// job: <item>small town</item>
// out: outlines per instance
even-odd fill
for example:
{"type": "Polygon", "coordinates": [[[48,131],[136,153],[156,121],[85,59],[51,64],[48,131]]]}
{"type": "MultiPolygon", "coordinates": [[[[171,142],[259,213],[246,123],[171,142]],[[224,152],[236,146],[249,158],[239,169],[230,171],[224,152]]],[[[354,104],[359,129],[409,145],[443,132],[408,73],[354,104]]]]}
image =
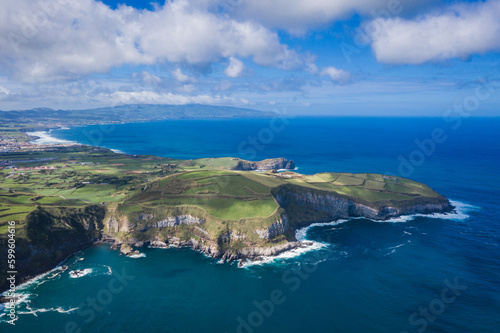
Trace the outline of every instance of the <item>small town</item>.
{"type": "Polygon", "coordinates": [[[69,147],[80,146],[80,144],[73,143],[61,144],[39,144],[31,142],[37,138],[22,132],[21,136],[6,135],[0,131],[0,153],[7,153],[29,151],[52,151],[57,148],[64,147],[69,147]]]}

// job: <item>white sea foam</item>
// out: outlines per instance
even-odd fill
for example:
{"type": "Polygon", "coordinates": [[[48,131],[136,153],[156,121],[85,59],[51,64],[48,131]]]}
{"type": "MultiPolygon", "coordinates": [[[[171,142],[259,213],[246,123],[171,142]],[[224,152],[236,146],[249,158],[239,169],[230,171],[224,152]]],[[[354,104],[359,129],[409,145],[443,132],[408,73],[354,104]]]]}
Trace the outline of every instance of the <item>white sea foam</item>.
{"type": "MultiPolygon", "coordinates": [[[[296,230],[295,236],[298,241],[302,243],[308,243],[311,245],[305,245],[302,247],[290,250],[282,253],[276,256],[263,257],[258,260],[244,262],[240,263],[240,267],[248,267],[256,265],[260,265],[279,262],[279,261],[300,256],[308,252],[322,249],[330,244],[314,241],[307,240],[307,232],[312,228],[326,226],[335,226],[356,219],[364,219],[366,218],[356,217],[358,218],[344,219],[323,223],[314,223],[306,227],[296,230]]],[[[450,200],[450,203],[455,207],[453,211],[448,213],[418,214],[407,215],[382,221],[378,220],[369,220],[380,223],[403,223],[411,221],[416,217],[424,217],[440,219],[457,220],[464,220],[470,217],[467,212],[479,209],[479,207],[457,201],[450,200]]],[[[387,254],[392,254],[400,247],[406,244],[401,244],[397,246],[387,249],[392,250],[387,254]]],[[[405,234],[411,235],[411,233],[405,232],[405,234]]]]}
{"type": "Polygon", "coordinates": [[[285,260],[301,256],[306,253],[324,248],[329,244],[313,241],[308,241],[304,242],[303,246],[286,251],[279,254],[275,256],[265,256],[258,259],[257,260],[241,262],[239,266],[245,268],[257,265],[263,265],[265,264],[281,262],[285,260]]]}
{"type": "Polygon", "coordinates": [[[333,226],[341,224],[350,221],[346,219],[342,219],[336,221],[320,223],[314,223],[306,227],[297,230],[295,234],[297,240],[301,242],[306,241],[307,239],[307,233],[311,228],[325,226],[333,226]]]}
{"type": "Polygon", "coordinates": [[[112,151],[118,154],[126,154],[126,153],[120,150],[116,149],[109,149],[112,151]]]}
{"type": "MultiPolygon", "coordinates": [[[[18,290],[16,288],[16,291],[14,301],[14,302],[17,308],[20,304],[25,303],[29,303],[30,301],[31,293],[22,293],[18,290]]],[[[4,305],[4,306],[8,304],[6,303],[2,304],[4,305]]]]}
{"type": "Polygon", "coordinates": [[[112,275],[112,269],[111,267],[106,265],[102,265],[103,267],[104,269],[105,267],[105,271],[103,274],[100,269],[99,271],[98,269],[98,271],[96,275],[102,274],[107,275],[112,275]]]}
{"type": "MultiPolygon", "coordinates": [[[[392,254],[396,252],[397,249],[407,244],[408,243],[403,243],[395,246],[389,247],[385,250],[389,250],[391,251],[387,253],[383,256],[387,256],[392,254]]],[[[410,243],[412,242],[407,241],[410,243]]]]}
{"type": "Polygon", "coordinates": [[[89,268],[86,268],[86,269],[70,271],[69,274],[71,278],[79,278],[88,275],[88,274],[92,273],[93,269],[89,268]]]}
{"type": "Polygon", "coordinates": [[[247,267],[266,264],[279,262],[288,259],[301,256],[308,252],[313,251],[319,250],[329,246],[329,244],[320,242],[307,240],[307,231],[311,228],[318,226],[332,226],[340,224],[345,222],[348,220],[339,220],[331,222],[323,223],[315,223],[303,228],[296,230],[295,237],[303,246],[286,251],[279,254],[280,255],[262,257],[258,260],[248,261],[240,263],[240,267],[247,267]]]}
{"type": "MultiPolygon", "coordinates": [[[[22,303],[29,303],[31,294],[29,293],[20,293],[19,290],[16,290],[15,298],[14,300],[15,304],[15,308],[18,309],[22,303]]],[[[5,303],[1,303],[0,306],[0,323],[9,320],[8,314],[9,312],[6,306],[9,304],[5,303]],[[5,320],[1,319],[1,318],[6,317],[6,319],[5,320]]],[[[19,313],[18,310],[17,313],[19,313]]]]}
{"type": "Polygon", "coordinates": [[[73,308],[65,309],[62,307],[53,308],[49,308],[33,309],[28,306],[26,308],[30,311],[19,311],[18,314],[31,314],[37,317],[37,313],[52,312],[56,312],[66,314],[72,313],[78,309],[78,307],[73,308]]]}
{"type": "MultiPolygon", "coordinates": [[[[34,284],[37,284],[37,286],[44,283],[45,282],[44,278],[52,279],[53,278],[58,275],[60,270],[61,270],[61,266],[57,266],[51,270],[38,275],[31,279],[21,284],[16,287],[16,291],[19,292],[24,290],[30,287],[34,284]],[[53,274],[53,275],[49,276],[49,274],[53,274]],[[57,272],[56,274],[52,273],[57,272]]],[[[7,291],[1,294],[0,295],[0,296],[4,296],[4,295],[7,291]]]]}
{"type": "Polygon", "coordinates": [[[139,258],[146,257],[146,254],[142,253],[137,253],[139,254],[134,254],[127,256],[130,258],[139,258]]]}
{"type": "Polygon", "coordinates": [[[296,167],[292,169],[279,169],[276,171],[280,172],[295,171],[299,170],[298,169],[298,167],[296,167]]]}
{"type": "Polygon", "coordinates": [[[50,131],[38,131],[34,132],[27,132],[28,135],[35,136],[39,138],[30,142],[37,144],[76,144],[76,142],[67,140],[61,139],[56,138],[50,135],[50,131]]]}
{"type": "MultiPolygon", "coordinates": [[[[31,294],[29,293],[20,293],[17,289],[16,292],[14,301],[15,307],[17,309],[18,309],[22,303],[29,303],[31,294]]],[[[6,320],[4,320],[0,319],[0,323],[8,320],[9,319],[8,315],[9,311],[7,309],[7,303],[4,303],[0,304],[0,318],[7,317],[6,320]]]]}
{"type": "Polygon", "coordinates": [[[451,206],[455,207],[451,212],[443,213],[421,214],[404,215],[399,217],[397,217],[382,221],[376,220],[371,221],[386,223],[403,223],[408,222],[412,220],[417,217],[424,217],[437,219],[456,220],[462,221],[470,217],[467,213],[473,211],[480,209],[480,207],[475,206],[457,201],[450,200],[451,206]]]}

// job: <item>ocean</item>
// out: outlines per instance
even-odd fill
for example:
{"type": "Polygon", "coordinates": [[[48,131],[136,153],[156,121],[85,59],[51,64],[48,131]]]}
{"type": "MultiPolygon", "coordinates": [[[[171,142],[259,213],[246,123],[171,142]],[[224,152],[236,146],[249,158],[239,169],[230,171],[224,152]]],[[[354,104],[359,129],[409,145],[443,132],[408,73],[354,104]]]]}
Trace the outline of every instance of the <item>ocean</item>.
{"type": "Polygon", "coordinates": [[[67,140],[106,147],[129,154],[151,154],[184,159],[231,156],[254,160],[276,157],[294,159],[299,173],[308,174],[327,171],[366,172],[393,174],[423,182],[452,200],[457,209],[453,214],[404,217],[385,222],[357,219],[322,224],[299,231],[298,237],[316,242],[316,249],[303,253],[292,253],[241,268],[234,264],[224,264],[189,249],[143,249],[136,258],[125,257],[103,245],[90,247],[68,260],[66,270],[58,268],[21,287],[18,291],[22,297],[17,306],[18,319],[13,326],[5,322],[9,317],[1,316],[0,332],[294,332],[451,332],[472,332],[491,333],[500,331],[500,220],[498,216],[500,197],[500,118],[278,118],[274,119],[178,120],[149,123],[86,126],[50,131],[42,140],[67,140]]]}

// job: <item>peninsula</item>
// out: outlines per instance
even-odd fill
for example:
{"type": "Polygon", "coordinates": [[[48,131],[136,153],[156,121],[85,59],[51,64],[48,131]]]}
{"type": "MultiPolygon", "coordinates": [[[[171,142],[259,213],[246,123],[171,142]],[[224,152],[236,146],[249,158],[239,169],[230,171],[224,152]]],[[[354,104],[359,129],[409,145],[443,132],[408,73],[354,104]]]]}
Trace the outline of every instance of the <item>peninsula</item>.
{"type": "MultiPolygon", "coordinates": [[[[248,161],[233,157],[180,160],[160,157],[119,154],[108,149],[77,144],[47,145],[34,145],[28,131],[95,122],[113,118],[113,114],[138,106],[124,106],[117,109],[94,110],[79,117],[65,117],[77,111],[51,111],[37,110],[0,112],[0,118],[5,121],[0,129],[0,242],[3,253],[1,257],[0,290],[6,290],[8,235],[14,222],[16,235],[16,265],[19,282],[51,269],[72,254],[97,242],[107,242],[127,256],[145,247],[187,246],[223,261],[256,260],[263,256],[271,256],[305,245],[296,239],[296,230],[318,222],[327,222],[354,217],[384,220],[408,214],[446,212],[453,210],[449,200],[425,185],[408,179],[367,173],[359,174],[334,172],[306,175],[295,172],[295,162],[282,157],[259,161],[248,161]]],[[[183,106],[176,109],[168,106],[142,106],[143,111],[160,119],[195,115],[202,106],[183,106]]],[[[230,108],[204,108],[203,116],[219,117],[262,116],[258,111],[230,108]]],[[[131,121],[143,121],[135,115],[131,121]]],[[[121,112],[120,121],[127,117],[121,112]]]]}
{"type": "MultiPolygon", "coordinates": [[[[21,151],[0,154],[0,241],[3,249],[7,249],[8,221],[16,221],[16,250],[18,269],[24,279],[53,268],[68,256],[96,242],[109,242],[126,254],[145,246],[154,247],[187,246],[224,261],[243,259],[253,260],[263,256],[274,255],[303,245],[295,239],[295,230],[316,222],[325,222],[352,217],[364,217],[377,220],[383,220],[407,214],[445,212],[452,210],[448,200],[425,185],[408,179],[366,173],[356,174],[337,172],[305,175],[288,170],[278,173],[277,169],[294,168],[294,162],[281,158],[256,162],[246,161],[236,158],[209,158],[185,161],[153,156],[141,156],[118,154],[104,148],[76,145],[61,147],[52,147],[47,151],[21,151]]],[[[0,281],[5,281],[4,270],[0,281]]]]}

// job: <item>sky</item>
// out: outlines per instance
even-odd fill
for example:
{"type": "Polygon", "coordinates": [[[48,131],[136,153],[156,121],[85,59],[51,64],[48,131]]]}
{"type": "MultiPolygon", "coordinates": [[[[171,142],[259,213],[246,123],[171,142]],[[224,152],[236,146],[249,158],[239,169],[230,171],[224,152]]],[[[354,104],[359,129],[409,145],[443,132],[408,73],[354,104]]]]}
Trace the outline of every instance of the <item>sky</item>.
{"type": "Polygon", "coordinates": [[[152,1],[130,0],[0,0],[0,110],[17,110],[44,107],[56,109],[80,109],[127,104],[192,104],[226,105],[293,114],[347,116],[442,116],[450,112],[465,113],[469,116],[500,116],[500,0],[469,1],[431,0],[164,0],[152,1]]]}

